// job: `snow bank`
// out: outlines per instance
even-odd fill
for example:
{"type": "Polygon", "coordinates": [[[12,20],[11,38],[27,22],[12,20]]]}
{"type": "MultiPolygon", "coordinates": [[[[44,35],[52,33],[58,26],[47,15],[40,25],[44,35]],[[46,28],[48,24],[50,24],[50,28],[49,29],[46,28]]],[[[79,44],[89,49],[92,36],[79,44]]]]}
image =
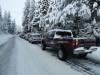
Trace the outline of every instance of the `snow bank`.
{"type": "Polygon", "coordinates": [[[0,34],[0,45],[4,43],[10,38],[13,36],[9,34],[2,34],[4,33],[0,34]]]}
{"type": "MultiPolygon", "coordinates": [[[[14,43],[13,43],[14,41],[13,42],[14,38],[13,39],[10,39],[10,38],[12,38],[12,35],[9,34],[4,34],[4,33],[3,34],[0,34],[0,75],[8,75],[7,71],[8,72],[8,69],[9,69],[10,55],[12,54],[12,49],[14,47],[14,43]],[[10,39],[10,40],[9,39],[10,39]]],[[[15,75],[14,73],[13,75],[15,75]]],[[[11,75],[11,74],[10,74],[11,75]]]]}
{"type": "Polygon", "coordinates": [[[95,47],[98,49],[92,53],[87,55],[87,59],[88,58],[96,62],[100,63],[100,47],[95,47]]]}

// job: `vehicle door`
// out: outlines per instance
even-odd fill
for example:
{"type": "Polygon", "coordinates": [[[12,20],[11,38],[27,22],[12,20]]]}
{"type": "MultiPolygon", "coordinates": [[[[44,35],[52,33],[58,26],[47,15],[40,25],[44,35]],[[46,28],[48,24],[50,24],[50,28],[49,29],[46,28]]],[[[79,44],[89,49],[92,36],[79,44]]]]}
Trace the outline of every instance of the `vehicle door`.
{"type": "Polygon", "coordinates": [[[47,33],[47,37],[46,44],[50,47],[52,47],[54,44],[54,39],[55,31],[52,31],[47,33]]]}

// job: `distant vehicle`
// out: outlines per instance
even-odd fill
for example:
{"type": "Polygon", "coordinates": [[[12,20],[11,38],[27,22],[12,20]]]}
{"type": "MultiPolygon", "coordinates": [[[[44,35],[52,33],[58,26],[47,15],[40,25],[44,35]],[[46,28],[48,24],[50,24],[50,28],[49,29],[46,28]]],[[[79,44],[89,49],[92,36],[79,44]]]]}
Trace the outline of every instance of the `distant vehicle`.
{"type": "Polygon", "coordinates": [[[24,36],[25,38],[23,39],[28,40],[28,34],[25,34],[24,36]]]}
{"type": "Polygon", "coordinates": [[[29,37],[30,39],[31,37],[30,33],[26,33],[28,34],[25,34],[25,40],[29,41],[29,37]]]}
{"type": "Polygon", "coordinates": [[[74,38],[71,30],[63,30],[59,29],[56,29],[48,31],[42,40],[41,45],[42,49],[45,50],[46,50],[47,47],[51,47],[55,50],[57,50],[56,53],[57,51],[57,55],[60,60],[65,60],[66,59],[68,55],[78,55],[82,57],[85,57],[87,54],[92,52],[96,50],[96,48],[94,48],[88,49],[92,46],[95,46],[96,44],[96,43],[95,39],[80,38],[74,38]]]}
{"type": "Polygon", "coordinates": [[[36,44],[41,43],[41,35],[38,33],[31,33],[29,34],[30,36],[28,40],[30,43],[38,43],[36,44]]]}
{"type": "Polygon", "coordinates": [[[20,33],[19,36],[21,38],[25,39],[25,34],[24,33],[20,33]]]}

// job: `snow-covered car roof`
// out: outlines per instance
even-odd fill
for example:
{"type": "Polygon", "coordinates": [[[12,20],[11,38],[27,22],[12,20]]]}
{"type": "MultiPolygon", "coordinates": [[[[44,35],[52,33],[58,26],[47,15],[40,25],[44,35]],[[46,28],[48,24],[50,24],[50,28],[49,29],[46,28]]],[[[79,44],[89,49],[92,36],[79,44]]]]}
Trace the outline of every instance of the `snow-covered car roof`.
{"type": "Polygon", "coordinates": [[[61,31],[64,32],[62,31],[69,32],[73,32],[71,30],[67,30],[59,29],[52,29],[54,30],[49,30],[49,32],[54,31],[58,32],[56,31],[61,31]]]}

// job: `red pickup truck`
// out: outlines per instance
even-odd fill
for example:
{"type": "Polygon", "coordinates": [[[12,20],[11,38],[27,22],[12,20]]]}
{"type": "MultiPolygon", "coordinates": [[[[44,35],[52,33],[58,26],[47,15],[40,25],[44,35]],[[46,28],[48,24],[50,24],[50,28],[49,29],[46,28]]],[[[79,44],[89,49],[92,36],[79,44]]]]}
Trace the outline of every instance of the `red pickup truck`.
{"type": "Polygon", "coordinates": [[[92,52],[96,50],[96,48],[90,48],[91,46],[95,46],[96,44],[96,43],[95,39],[80,38],[74,38],[72,33],[71,30],[65,30],[59,29],[56,29],[48,31],[44,37],[43,38],[41,44],[42,50],[46,50],[47,47],[50,47],[55,48],[53,49],[57,51],[57,55],[60,60],[65,60],[66,59],[68,55],[77,55],[85,57],[87,54],[92,52]]]}

